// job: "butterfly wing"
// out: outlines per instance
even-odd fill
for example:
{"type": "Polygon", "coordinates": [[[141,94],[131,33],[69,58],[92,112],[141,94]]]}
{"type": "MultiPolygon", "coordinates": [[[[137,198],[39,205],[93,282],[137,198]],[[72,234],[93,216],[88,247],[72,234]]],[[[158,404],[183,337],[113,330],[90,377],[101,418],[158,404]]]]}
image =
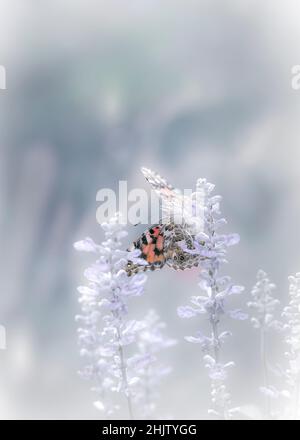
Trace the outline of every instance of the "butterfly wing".
{"type": "Polygon", "coordinates": [[[144,176],[151,186],[156,193],[162,201],[162,223],[170,222],[170,219],[175,218],[178,213],[182,213],[184,198],[178,189],[172,186],[166,179],[162,177],[157,173],[149,169],[143,167],[141,170],[144,176]]]}
{"type": "Polygon", "coordinates": [[[127,269],[128,274],[135,273],[141,270],[145,270],[149,269],[152,270],[163,267],[166,261],[165,250],[165,244],[164,225],[160,224],[157,224],[146,230],[132,245],[128,250],[132,251],[137,249],[141,251],[140,258],[143,258],[147,263],[147,265],[142,265],[140,266],[129,262],[127,269]]]}
{"type": "Polygon", "coordinates": [[[142,270],[153,270],[162,268],[165,264],[174,269],[179,269],[183,270],[198,265],[198,256],[192,255],[182,250],[180,243],[184,242],[189,248],[193,248],[193,239],[189,232],[182,226],[171,223],[166,225],[162,224],[154,225],[143,233],[132,245],[128,250],[129,251],[140,250],[141,253],[139,257],[145,260],[147,265],[135,264],[129,261],[127,268],[127,273],[129,276],[142,270]]]}
{"type": "Polygon", "coordinates": [[[176,193],[177,190],[164,178],[162,177],[157,173],[147,168],[143,167],[142,166],[141,171],[145,178],[160,197],[166,196],[167,197],[173,197],[176,193]]]}
{"type": "Polygon", "coordinates": [[[180,191],[174,187],[164,178],[157,173],[149,169],[143,167],[141,170],[144,176],[158,196],[159,196],[162,201],[162,213],[161,222],[164,224],[172,222],[183,225],[194,235],[203,229],[203,220],[204,200],[202,196],[197,193],[192,193],[189,195],[182,195],[180,191]]]}
{"type": "Polygon", "coordinates": [[[137,249],[141,252],[140,258],[145,259],[146,265],[139,264],[129,261],[126,269],[129,276],[142,270],[162,268],[167,263],[171,268],[184,270],[198,264],[196,257],[189,254],[183,251],[179,243],[181,241],[185,242],[189,248],[193,248],[193,234],[190,229],[190,226],[187,220],[192,216],[192,212],[186,210],[186,203],[187,197],[185,197],[162,177],[158,174],[146,168],[142,168],[141,171],[153,189],[162,201],[162,218],[159,224],[153,225],[142,234],[132,245],[128,250],[133,251],[137,249]],[[179,224],[177,219],[180,219],[179,224]]]}

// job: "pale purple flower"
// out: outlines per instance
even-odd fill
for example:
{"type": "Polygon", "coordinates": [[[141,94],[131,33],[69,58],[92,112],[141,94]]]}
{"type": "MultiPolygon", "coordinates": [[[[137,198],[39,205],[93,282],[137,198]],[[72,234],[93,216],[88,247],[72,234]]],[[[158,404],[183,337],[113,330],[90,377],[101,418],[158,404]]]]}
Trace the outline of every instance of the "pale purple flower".
{"type": "Polygon", "coordinates": [[[251,292],[252,300],[247,303],[247,305],[252,311],[251,322],[254,328],[260,329],[266,332],[273,330],[282,330],[282,324],[279,320],[275,319],[274,314],[276,308],[281,302],[273,296],[276,288],[276,285],[270,281],[267,275],[263,270],[259,270],[257,274],[257,281],[251,292]]]}
{"type": "Polygon", "coordinates": [[[94,382],[93,390],[97,392],[98,397],[94,405],[99,410],[107,417],[111,417],[119,407],[114,397],[115,393],[123,393],[127,399],[130,416],[132,419],[132,388],[138,380],[135,366],[128,361],[126,347],[136,341],[137,334],[146,326],[142,321],[127,320],[128,308],[128,302],[130,298],[139,296],[143,293],[147,275],[141,273],[128,277],[124,269],[128,261],[140,262],[138,252],[121,251],[121,241],[127,234],[117,214],[107,223],[101,225],[105,233],[105,241],[100,245],[95,244],[90,237],[74,244],[75,249],[94,253],[97,259],[90,267],[85,270],[84,275],[87,280],[87,285],[78,287],[80,304],[82,313],[75,318],[80,326],[78,330],[78,337],[81,355],[85,358],[86,363],[80,372],[81,376],[94,382]]]}
{"type": "Polygon", "coordinates": [[[143,320],[144,326],[143,330],[138,335],[137,342],[139,353],[131,357],[128,361],[132,367],[134,366],[139,378],[139,380],[136,385],[134,396],[134,401],[139,409],[140,414],[142,418],[153,418],[159,396],[159,386],[164,377],[171,372],[171,368],[161,363],[159,358],[161,352],[168,348],[173,346],[177,343],[175,339],[168,338],[165,334],[166,325],[162,322],[157,314],[154,310],[150,310],[143,320]]]}
{"type": "Polygon", "coordinates": [[[204,361],[209,373],[209,377],[211,381],[211,397],[212,407],[208,413],[219,418],[232,419],[238,408],[231,408],[231,398],[226,386],[227,370],[230,366],[233,366],[233,362],[222,363],[220,359],[221,347],[225,340],[232,334],[228,331],[219,331],[221,316],[225,314],[234,319],[242,320],[247,319],[247,315],[240,310],[230,310],[227,305],[227,300],[233,295],[238,295],[243,292],[244,288],[233,284],[229,276],[220,276],[219,271],[220,267],[226,260],[227,248],[239,242],[239,236],[235,234],[219,234],[219,230],[227,221],[220,217],[220,206],[221,196],[211,196],[215,186],[203,179],[198,179],[196,190],[203,198],[203,230],[196,235],[193,249],[189,249],[184,242],[180,244],[183,250],[194,255],[198,255],[201,268],[199,286],[203,293],[198,296],[191,296],[190,305],[178,307],[178,315],[182,318],[188,318],[204,316],[208,317],[211,327],[211,334],[205,335],[199,330],[195,336],[184,337],[187,341],[199,345],[204,353],[204,361]]]}
{"type": "Polygon", "coordinates": [[[285,392],[289,398],[290,403],[286,409],[286,417],[292,419],[300,419],[300,273],[296,273],[296,276],[289,276],[289,298],[290,296],[289,304],[283,309],[282,317],[285,321],[284,328],[286,332],[285,341],[288,347],[285,356],[288,361],[288,367],[285,372],[286,384],[288,388],[285,392]]]}
{"type": "Polygon", "coordinates": [[[263,374],[263,385],[259,388],[265,398],[265,405],[264,414],[265,418],[275,418],[276,414],[272,404],[272,399],[276,399],[282,393],[277,390],[275,386],[270,383],[269,373],[271,369],[271,364],[268,358],[268,344],[267,333],[274,331],[282,331],[283,325],[280,321],[275,318],[276,307],[281,303],[278,299],[274,298],[274,292],[276,288],[275,284],[270,281],[267,275],[263,270],[259,270],[257,274],[257,281],[251,292],[252,299],[246,304],[252,310],[251,322],[254,328],[259,330],[260,336],[260,351],[261,363],[263,374]]]}

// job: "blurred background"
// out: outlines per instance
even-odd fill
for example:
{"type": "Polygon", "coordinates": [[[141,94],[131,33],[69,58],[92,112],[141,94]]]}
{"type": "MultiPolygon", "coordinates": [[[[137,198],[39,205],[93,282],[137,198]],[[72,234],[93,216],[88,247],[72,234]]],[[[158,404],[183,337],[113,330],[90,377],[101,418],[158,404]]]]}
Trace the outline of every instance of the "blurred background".
{"type": "MultiPolygon", "coordinates": [[[[263,268],[277,285],[277,297],[286,305],[288,288],[287,275],[300,270],[299,139],[300,92],[291,88],[291,67],[300,63],[300,6],[298,1],[178,0],[63,0],[34,1],[0,0],[0,62],[7,70],[7,90],[0,90],[0,275],[0,322],[7,330],[7,350],[0,350],[0,418],[99,418],[89,386],[76,375],[80,364],[74,315],[79,312],[76,288],[82,281],[82,273],[88,261],[74,251],[72,244],[87,235],[100,242],[103,237],[95,218],[97,189],[107,187],[118,190],[118,180],[128,180],[128,188],[147,186],[138,168],[144,166],[155,169],[179,188],[191,188],[198,177],[205,177],[216,185],[216,193],[223,195],[222,210],[228,221],[227,231],[240,233],[241,243],[231,250],[226,271],[236,283],[246,285],[245,295],[237,300],[238,307],[245,307],[258,269],[263,268]]],[[[153,306],[168,325],[168,335],[181,341],[165,356],[175,371],[164,381],[158,414],[170,414],[176,418],[205,418],[209,400],[209,384],[198,347],[183,341],[183,336],[192,334],[200,324],[192,320],[179,320],[175,308],[186,303],[190,295],[199,293],[196,272],[173,273],[169,269],[150,274],[145,295],[133,304],[134,313],[141,316],[153,306]]],[[[248,322],[234,322],[224,318],[224,328],[233,330],[233,336],[225,346],[223,360],[234,360],[237,366],[231,373],[229,382],[234,404],[243,407],[246,413],[253,415],[263,400],[257,389],[263,382],[259,364],[258,335],[248,322]]],[[[130,226],[128,243],[138,231],[130,226]]],[[[276,342],[275,351],[284,352],[276,342]]]]}

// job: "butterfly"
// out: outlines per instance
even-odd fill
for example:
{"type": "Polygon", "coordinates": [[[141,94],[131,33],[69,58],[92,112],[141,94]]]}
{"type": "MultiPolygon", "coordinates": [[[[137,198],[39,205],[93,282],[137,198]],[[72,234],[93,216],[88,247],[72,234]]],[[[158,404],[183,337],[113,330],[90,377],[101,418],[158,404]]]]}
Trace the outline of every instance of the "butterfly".
{"type": "Polygon", "coordinates": [[[140,250],[140,256],[144,261],[141,265],[128,261],[126,271],[129,276],[142,270],[152,270],[159,269],[166,265],[176,270],[179,269],[183,270],[194,266],[198,266],[199,262],[199,256],[191,254],[183,250],[181,244],[184,243],[187,249],[193,249],[194,235],[192,225],[188,223],[187,219],[191,217],[191,212],[186,211],[193,209],[192,205],[184,210],[183,206],[189,205],[185,203],[185,197],[161,176],[147,168],[142,168],[141,171],[146,179],[162,201],[162,218],[158,224],[154,224],[141,235],[127,250],[129,251],[140,250]],[[182,222],[176,222],[179,212],[181,214],[182,222]]]}

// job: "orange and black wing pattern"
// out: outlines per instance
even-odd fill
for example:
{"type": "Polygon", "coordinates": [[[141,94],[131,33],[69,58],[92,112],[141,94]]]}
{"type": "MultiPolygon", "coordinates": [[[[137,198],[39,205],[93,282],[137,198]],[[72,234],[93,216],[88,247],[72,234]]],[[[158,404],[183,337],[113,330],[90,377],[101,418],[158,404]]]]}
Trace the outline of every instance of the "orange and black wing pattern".
{"type": "Polygon", "coordinates": [[[141,250],[141,258],[144,258],[150,266],[153,265],[158,267],[162,267],[165,262],[164,251],[164,242],[163,225],[154,225],[149,229],[144,232],[141,236],[134,244],[135,248],[141,250]]]}
{"type": "Polygon", "coordinates": [[[129,250],[131,251],[137,249],[141,251],[140,258],[143,258],[147,263],[147,265],[138,267],[140,266],[129,264],[127,271],[135,273],[140,270],[148,270],[146,269],[154,270],[163,267],[166,262],[166,259],[164,251],[165,245],[164,229],[164,225],[153,225],[147,230],[134,242],[129,250]]]}

